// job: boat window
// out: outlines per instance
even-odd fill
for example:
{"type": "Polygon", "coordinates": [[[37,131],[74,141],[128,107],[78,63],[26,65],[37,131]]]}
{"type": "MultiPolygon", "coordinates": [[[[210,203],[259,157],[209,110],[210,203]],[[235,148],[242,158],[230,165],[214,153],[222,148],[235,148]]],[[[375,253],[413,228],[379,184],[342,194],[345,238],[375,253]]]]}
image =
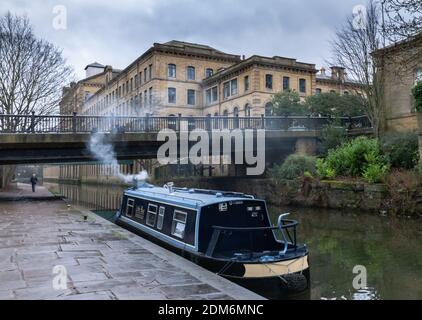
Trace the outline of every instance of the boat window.
{"type": "Polygon", "coordinates": [[[182,239],[184,236],[185,229],[187,217],[187,213],[177,210],[175,210],[173,216],[172,229],[171,234],[182,239]]]}
{"type": "Polygon", "coordinates": [[[147,215],[146,224],[150,226],[154,226],[155,224],[157,212],[157,205],[153,204],[149,204],[148,206],[147,215]]]}
{"type": "Polygon", "coordinates": [[[161,230],[163,226],[165,210],[165,207],[160,206],[158,216],[157,225],[157,229],[161,230]]]}
{"type": "Polygon", "coordinates": [[[134,203],[134,199],[128,198],[127,201],[126,212],[126,216],[131,217],[133,216],[134,203]]]}
{"type": "Polygon", "coordinates": [[[136,218],[142,220],[144,220],[145,216],[145,211],[143,206],[141,204],[140,206],[136,206],[135,215],[136,218]]]}

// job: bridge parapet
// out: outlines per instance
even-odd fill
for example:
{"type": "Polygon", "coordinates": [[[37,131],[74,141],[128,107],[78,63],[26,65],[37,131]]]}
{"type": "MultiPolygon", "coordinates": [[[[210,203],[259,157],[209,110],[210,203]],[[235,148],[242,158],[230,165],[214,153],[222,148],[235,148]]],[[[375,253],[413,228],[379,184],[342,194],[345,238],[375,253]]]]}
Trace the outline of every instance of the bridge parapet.
{"type": "Polygon", "coordinates": [[[276,117],[278,116],[244,117],[211,116],[203,117],[189,117],[175,116],[171,117],[133,116],[82,116],[75,113],[71,115],[8,115],[0,114],[0,133],[24,133],[28,134],[47,133],[81,133],[104,132],[109,133],[158,132],[164,129],[171,129],[177,131],[191,131],[195,129],[200,129],[208,131],[226,129],[232,130],[237,129],[259,129],[283,131],[313,131],[322,129],[325,125],[333,123],[351,130],[358,129],[373,128],[367,116],[333,118],[332,117],[292,116],[276,117]]]}

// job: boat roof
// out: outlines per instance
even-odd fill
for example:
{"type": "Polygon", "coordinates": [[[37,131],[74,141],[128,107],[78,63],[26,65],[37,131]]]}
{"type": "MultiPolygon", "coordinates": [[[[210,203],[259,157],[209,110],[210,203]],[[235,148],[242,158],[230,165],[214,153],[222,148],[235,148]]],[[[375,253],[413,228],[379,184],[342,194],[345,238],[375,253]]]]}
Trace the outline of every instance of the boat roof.
{"type": "Polygon", "coordinates": [[[201,189],[189,188],[180,188],[174,187],[172,188],[155,186],[151,184],[144,183],[135,187],[125,190],[125,194],[135,197],[139,197],[146,198],[153,201],[172,204],[173,205],[195,209],[217,203],[233,201],[239,201],[255,199],[253,196],[244,194],[243,193],[201,189]]]}

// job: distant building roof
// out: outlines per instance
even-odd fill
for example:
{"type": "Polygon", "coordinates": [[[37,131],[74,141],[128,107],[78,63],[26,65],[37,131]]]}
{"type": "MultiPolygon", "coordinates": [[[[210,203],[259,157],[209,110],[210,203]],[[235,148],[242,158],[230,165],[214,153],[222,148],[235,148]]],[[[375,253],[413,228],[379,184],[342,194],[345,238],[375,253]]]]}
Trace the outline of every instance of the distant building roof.
{"type": "Polygon", "coordinates": [[[239,62],[229,67],[223,69],[214,74],[214,75],[203,80],[204,83],[207,84],[211,83],[223,77],[228,76],[246,67],[257,64],[257,65],[261,65],[294,69],[309,72],[316,73],[315,64],[305,63],[296,61],[296,59],[277,56],[272,57],[268,57],[253,55],[247,59],[239,61],[239,62]]]}
{"type": "Polygon", "coordinates": [[[86,66],[84,70],[85,70],[90,67],[100,68],[104,68],[105,66],[97,62],[93,62],[95,63],[92,63],[86,66]]]}

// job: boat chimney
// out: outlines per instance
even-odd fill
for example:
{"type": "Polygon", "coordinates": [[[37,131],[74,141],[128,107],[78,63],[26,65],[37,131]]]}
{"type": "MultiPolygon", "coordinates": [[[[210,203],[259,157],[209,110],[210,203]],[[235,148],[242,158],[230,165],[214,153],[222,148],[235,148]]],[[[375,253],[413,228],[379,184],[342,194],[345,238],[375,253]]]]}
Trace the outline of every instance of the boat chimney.
{"type": "Polygon", "coordinates": [[[173,193],[173,189],[174,183],[172,182],[168,182],[167,184],[169,192],[169,193],[173,193]]]}

